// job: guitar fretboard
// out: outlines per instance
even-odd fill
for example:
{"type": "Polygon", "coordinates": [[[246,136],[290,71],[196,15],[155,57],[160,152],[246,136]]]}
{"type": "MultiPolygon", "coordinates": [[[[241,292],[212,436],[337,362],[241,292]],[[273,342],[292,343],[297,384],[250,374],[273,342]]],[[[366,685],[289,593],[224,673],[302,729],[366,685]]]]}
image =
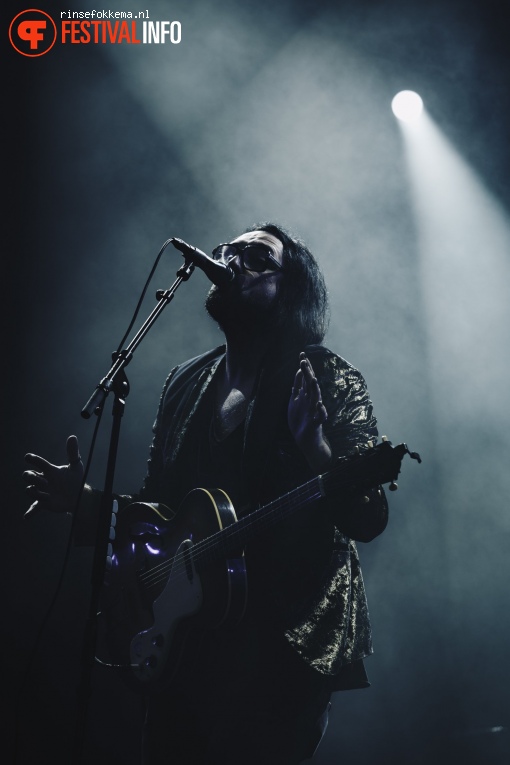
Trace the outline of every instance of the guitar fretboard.
{"type": "Polygon", "coordinates": [[[193,549],[193,557],[198,567],[201,563],[205,565],[235,553],[240,553],[249,540],[257,536],[308,504],[321,498],[323,494],[321,487],[321,477],[317,477],[297,488],[243,517],[233,524],[215,533],[202,542],[196,544],[193,549]]]}

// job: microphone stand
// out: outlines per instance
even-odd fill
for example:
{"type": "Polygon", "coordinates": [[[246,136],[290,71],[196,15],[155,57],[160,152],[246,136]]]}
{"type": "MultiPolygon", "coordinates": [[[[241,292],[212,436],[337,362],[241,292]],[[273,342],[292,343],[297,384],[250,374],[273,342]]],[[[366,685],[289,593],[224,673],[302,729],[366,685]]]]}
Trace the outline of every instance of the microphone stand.
{"type": "Polygon", "coordinates": [[[99,599],[104,579],[112,521],[113,501],[113,484],[118,448],[121,422],[125,409],[125,401],[129,392],[129,384],[124,370],[133,358],[134,351],[141,342],[168,303],[172,300],[178,287],[191,276],[195,267],[191,260],[185,257],[185,261],[176,274],[177,278],[169,289],[156,291],[157,304],[142,326],[125,349],[113,355],[113,364],[108,372],[98,384],[95,390],[81,411],[81,416],[88,420],[94,413],[98,415],[110,391],[115,396],[111,414],[113,418],[106,471],[98,521],[91,579],[92,583],[89,613],[84,632],[81,673],[78,689],[77,718],[74,745],[73,763],[79,764],[82,759],[88,708],[91,689],[91,678],[94,661],[97,636],[97,622],[99,599]]]}

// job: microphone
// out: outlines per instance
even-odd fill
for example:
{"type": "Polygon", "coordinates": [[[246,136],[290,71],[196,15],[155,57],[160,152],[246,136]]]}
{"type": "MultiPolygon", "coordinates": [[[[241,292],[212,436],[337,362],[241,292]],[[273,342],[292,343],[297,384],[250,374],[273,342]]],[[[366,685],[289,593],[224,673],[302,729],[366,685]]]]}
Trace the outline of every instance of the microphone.
{"type": "Polygon", "coordinates": [[[171,242],[180,252],[196,266],[197,266],[204,272],[211,282],[217,286],[221,286],[230,282],[235,278],[235,274],[232,268],[223,263],[214,260],[198,249],[188,244],[181,239],[172,237],[171,242]]]}

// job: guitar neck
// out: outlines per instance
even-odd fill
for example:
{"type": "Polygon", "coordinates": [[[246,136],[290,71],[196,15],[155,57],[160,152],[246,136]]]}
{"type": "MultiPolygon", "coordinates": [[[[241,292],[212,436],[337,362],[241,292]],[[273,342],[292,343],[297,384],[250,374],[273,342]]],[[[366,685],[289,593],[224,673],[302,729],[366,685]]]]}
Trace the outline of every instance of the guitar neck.
{"type": "Polygon", "coordinates": [[[198,552],[201,561],[205,564],[228,557],[235,553],[239,554],[250,540],[261,534],[308,504],[317,500],[323,496],[322,481],[320,475],[264,506],[243,517],[233,524],[219,531],[207,539],[207,546],[200,552],[200,542],[196,547],[194,553],[195,560],[198,552]]]}
{"type": "Polygon", "coordinates": [[[364,452],[340,458],[331,470],[311,480],[244,517],[195,546],[194,557],[199,557],[204,563],[211,562],[240,553],[250,539],[260,534],[307,505],[327,495],[338,494],[347,490],[366,490],[391,481],[395,489],[394,482],[400,471],[401,462],[405,454],[409,454],[411,458],[421,462],[419,454],[410,451],[405,443],[393,447],[389,441],[383,439],[383,443],[376,446],[369,442],[369,448],[364,452]]]}

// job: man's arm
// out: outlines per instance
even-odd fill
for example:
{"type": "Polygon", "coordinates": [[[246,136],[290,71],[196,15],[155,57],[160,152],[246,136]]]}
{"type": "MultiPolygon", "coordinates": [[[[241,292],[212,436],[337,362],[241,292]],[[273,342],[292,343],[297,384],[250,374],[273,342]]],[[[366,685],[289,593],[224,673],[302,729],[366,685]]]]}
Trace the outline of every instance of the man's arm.
{"type": "MultiPolygon", "coordinates": [[[[364,378],[358,371],[339,357],[319,347],[316,352],[310,352],[311,360],[302,352],[289,404],[288,417],[289,427],[300,449],[316,474],[330,469],[335,457],[345,457],[356,449],[367,449],[368,440],[377,441],[377,426],[364,378]]],[[[372,490],[328,499],[327,504],[340,531],[355,540],[367,542],[381,533],[387,525],[388,515],[388,506],[382,486],[372,490]]]]}

